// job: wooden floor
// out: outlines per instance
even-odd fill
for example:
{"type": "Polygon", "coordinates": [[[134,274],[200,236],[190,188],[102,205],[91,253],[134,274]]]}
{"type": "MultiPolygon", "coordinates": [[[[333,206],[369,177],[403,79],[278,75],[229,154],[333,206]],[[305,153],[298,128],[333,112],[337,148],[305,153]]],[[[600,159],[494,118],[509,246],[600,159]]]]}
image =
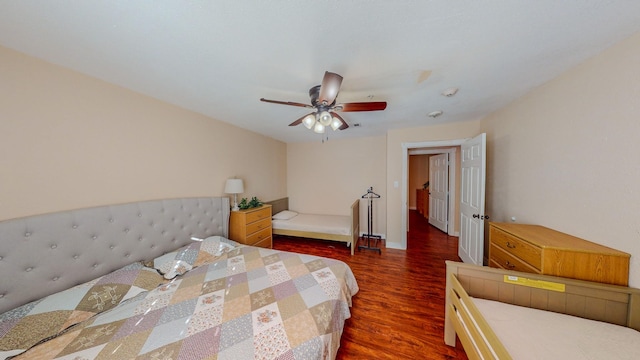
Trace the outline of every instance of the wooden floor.
{"type": "Polygon", "coordinates": [[[410,211],[410,227],[407,251],[382,248],[382,254],[369,250],[356,251],[354,256],[350,256],[350,251],[343,243],[284,237],[275,237],[273,244],[274,249],[306,253],[333,258],[346,262],[352,268],[360,289],[353,299],[352,316],[346,323],[337,359],[467,359],[460,343],[454,348],[444,345],[443,336],[445,284],[445,260],[461,261],[457,255],[457,237],[451,237],[431,226],[415,211],[410,211]]]}

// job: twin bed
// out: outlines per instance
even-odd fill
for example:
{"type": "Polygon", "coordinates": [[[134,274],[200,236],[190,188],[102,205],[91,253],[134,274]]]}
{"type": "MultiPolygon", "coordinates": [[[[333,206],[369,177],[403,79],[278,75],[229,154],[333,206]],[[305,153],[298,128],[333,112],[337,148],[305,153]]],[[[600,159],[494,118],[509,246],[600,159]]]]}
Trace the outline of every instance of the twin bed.
{"type": "Polygon", "coordinates": [[[470,359],[637,359],[640,353],[640,290],[627,287],[484,267],[447,261],[445,325],[445,343],[455,347],[456,334],[470,359]]]}
{"type": "Polygon", "coordinates": [[[22,359],[155,359],[159,358],[206,359],[332,359],[336,356],[345,320],[350,317],[351,297],[357,293],[358,286],[351,270],[345,263],[336,260],[242,245],[228,239],[229,202],[227,198],[189,198],[142,202],[69,211],[0,222],[0,358],[22,359]]]}
{"type": "Polygon", "coordinates": [[[358,246],[359,232],[359,208],[360,200],[356,199],[352,204],[348,216],[332,215],[302,214],[289,210],[288,198],[283,198],[277,200],[271,201],[273,218],[272,222],[273,234],[297,237],[319,239],[345,242],[351,249],[351,255],[353,255],[356,246],[358,246]]]}

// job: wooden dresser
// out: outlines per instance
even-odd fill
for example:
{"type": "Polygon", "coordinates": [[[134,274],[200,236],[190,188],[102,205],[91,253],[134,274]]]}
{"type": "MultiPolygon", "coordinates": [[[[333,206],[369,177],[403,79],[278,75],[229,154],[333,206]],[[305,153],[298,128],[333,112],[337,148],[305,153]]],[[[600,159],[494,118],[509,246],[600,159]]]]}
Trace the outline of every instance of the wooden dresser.
{"type": "Polygon", "coordinates": [[[583,280],[628,286],[630,254],[619,251],[538,225],[502,223],[490,223],[489,238],[489,266],[526,272],[551,275],[583,280]]]}
{"type": "Polygon", "coordinates": [[[416,207],[418,212],[426,218],[428,219],[429,217],[429,190],[427,189],[416,189],[416,207]]]}
{"type": "Polygon", "coordinates": [[[244,210],[232,211],[230,215],[230,222],[229,235],[230,239],[243,244],[267,248],[272,248],[272,225],[271,220],[272,212],[271,205],[264,205],[260,207],[244,210]]]}

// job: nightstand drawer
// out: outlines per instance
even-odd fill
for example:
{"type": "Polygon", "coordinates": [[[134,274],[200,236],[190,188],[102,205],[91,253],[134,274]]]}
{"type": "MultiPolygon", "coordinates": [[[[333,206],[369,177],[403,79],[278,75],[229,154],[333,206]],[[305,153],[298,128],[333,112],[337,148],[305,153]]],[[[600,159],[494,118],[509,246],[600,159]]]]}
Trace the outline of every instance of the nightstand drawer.
{"type": "Polygon", "coordinates": [[[262,207],[236,211],[232,211],[230,215],[229,234],[230,239],[246,245],[254,245],[258,243],[263,247],[271,247],[272,243],[271,238],[272,234],[271,219],[271,205],[263,205],[262,207]]]}
{"type": "Polygon", "coordinates": [[[490,250],[491,254],[491,258],[490,267],[498,267],[510,270],[513,270],[531,273],[540,273],[539,270],[532,267],[528,264],[513,256],[504,250],[500,247],[492,243],[490,250]]]}
{"type": "Polygon", "coordinates": [[[253,246],[267,248],[272,248],[272,238],[270,235],[270,237],[263,239],[252,245],[253,246]]]}
{"type": "Polygon", "coordinates": [[[514,236],[498,229],[492,228],[490,236],[491,244],[501,248],[505,252],[509,253],[527,263],[536,269],[540,270],[542,262],[542,252],[540,248],[533,246],[526,242],[521,240],[514,236]]]}
{"type": "Polygon", "coordinates": [[[271,226],[271,220],[267,218],[267,219],[260,220],[255,222],[249,223],[246,230],[248,235],[252,234],[261,230],[272,227],[271,226]]]}
{"type": "Polygon", "coordinates": [[[263,207],[258,210],[252,211],[247,213],[246,216],[246,220],[247,224],[260,220],[267,219],[271,217],[271,208],[269,207],[263,207]]]}
{"type": "Polygon", "coordinates": [[[260,242],[261,241],[271,237],[272,235],[272,231],[271,227],[264,229],[257,232],[249,235],[247,238],[246,243],[250,245],[252,245],[260,242]]]}

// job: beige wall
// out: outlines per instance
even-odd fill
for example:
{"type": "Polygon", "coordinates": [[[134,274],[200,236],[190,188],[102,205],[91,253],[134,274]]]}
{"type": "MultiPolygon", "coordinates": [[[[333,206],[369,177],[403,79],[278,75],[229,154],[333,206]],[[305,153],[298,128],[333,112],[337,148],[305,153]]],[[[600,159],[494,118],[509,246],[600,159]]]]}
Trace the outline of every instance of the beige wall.
{"type": "Polygon", "coordinates": [[[495,221],[509,221],[513,215],[518,223],[536,223],[624,251],[631,254],[630,286],[640,287],[640,178],[640,48],[640,34],[636,34],[539,88],[482,121],[482,129],[488,135],[487,211],[495,221]]]}
{"type": "MultiPolygon", "coordinates": [[[[384,235],[386,232],[386,189],[385,184],[386,162],[386,137],[368,137],[343,140],[331,140],[327,142],[291,143],[287,145],[288,193],[291,209],[306,213],[348,215],[351,204],[365,194],[369,187],[373,187],[374,192],[382,196],[374,202],[373,234],[384,235]]],[[[367,232],[367,201],[361,201],[361,232],[367,232]]],[[[300,131],[309,131],[301,127],[300,131]]]]}
{"type": "Polygon", "coordinates": [[[246,197],[275,198],[286,195],[286,144],[156,100],[4,48],[0,46],[0,220],[67,209],[150,199],[195,196],[222,196],[226,178],[236,175],[245,180],[246,197]]]}
{"type": "Polygon", "coordinates": [[[416,143],[434,141],[432,142],[462,139],[474,137],[480,133],[480,120],[456,123],[394,130],[389,131],[387,135],[387,180],[386,184],[387,190],[387,239],[386,243],[387,247],[400,248],[406,248],[406,243],[403,243],[402,236],[402,210],[405,205],[402,202],[402,186],[394,187],[394,182],[396,181],[401,184],[403,176],[402,172],[403,148],[403,143],[416,143]]]}

